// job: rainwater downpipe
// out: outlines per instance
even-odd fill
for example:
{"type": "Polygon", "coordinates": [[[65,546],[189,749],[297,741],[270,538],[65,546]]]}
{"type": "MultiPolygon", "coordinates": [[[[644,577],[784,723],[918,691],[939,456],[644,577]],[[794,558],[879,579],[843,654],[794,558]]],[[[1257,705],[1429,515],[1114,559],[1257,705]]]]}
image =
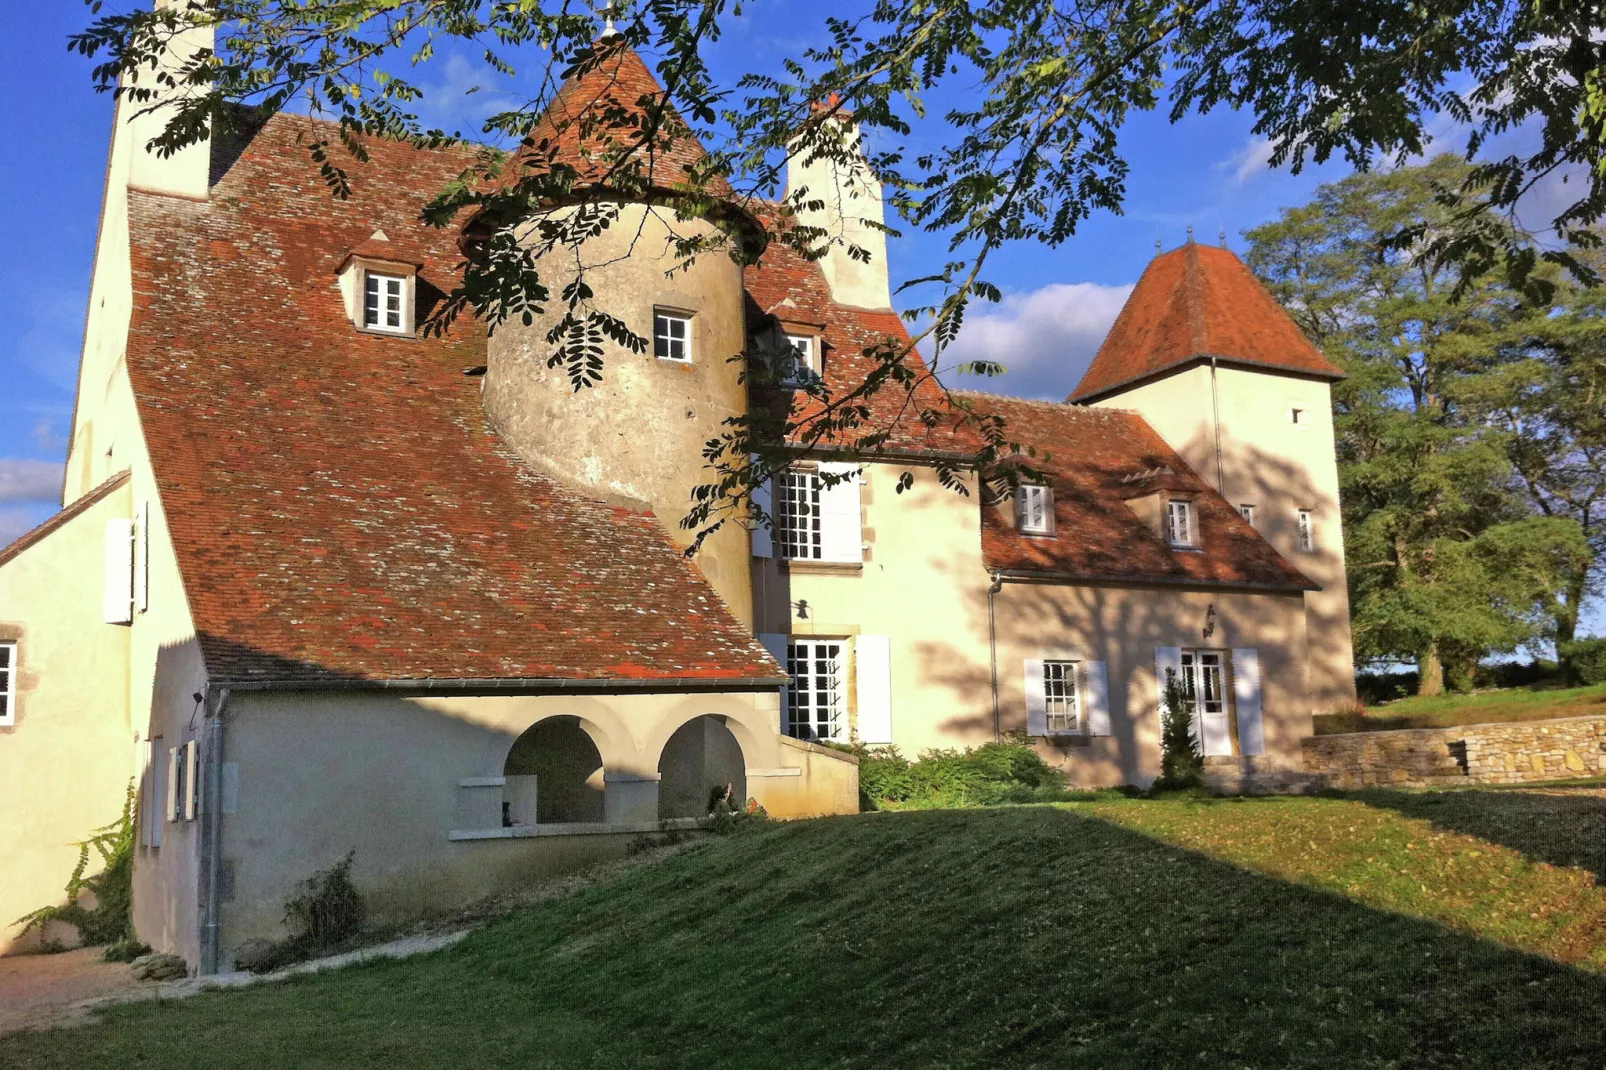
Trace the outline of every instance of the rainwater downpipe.
{"type": "Polygon", "coordinates": [[[1213,418],[1213,426],[1218,492],[1225,497],[1223,453],[1222,448],[1219,409],[1219,397],[1217,381],[1217,357],[1213,354],[1210,359],[1213,418]]]}
{"type": "Polygon", "coordinates": [[[993,571],[987,593],[990,658],[990,668],[992,711],[995,742],[1001,740],[1001,728],[997,660],[995,598],[1003,586],[1002,573],[993,571]]]}
{"type": "Polygon", "coordinates": [[[212,975],[219,971],[221,836],[222,814],[223,714],[231,692],[227,687],[218,688],[208,682],[207,697],[212,713],[207,729],[208,774],[204,781],[206,792],[205,812],[206,822],[206,886],[205,917],[202,931],[200,975],[212,975]]]}

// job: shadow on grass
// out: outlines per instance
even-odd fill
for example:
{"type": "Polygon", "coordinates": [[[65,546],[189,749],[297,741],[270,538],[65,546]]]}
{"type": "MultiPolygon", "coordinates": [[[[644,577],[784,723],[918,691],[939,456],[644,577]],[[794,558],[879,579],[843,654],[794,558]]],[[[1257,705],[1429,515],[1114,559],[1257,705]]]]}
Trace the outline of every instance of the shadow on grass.
{"type": "Polygon", "coordinates": [[[1606,799],[1566,785],[1545,787],[1542,793],[1533,789],[1468,790],[1411,792],[1377,789],[1348,792],[1345,797],[1427,822],[1442,829],[1466,834],[1511,848],[1534,860],[1560,866],[1580,867],[1594,875],[1597,884],[1606,886],[1606,799]]]}
{"type": "Polygon", "coordinates": [[[1599,1067],[1606,1047],[1606,978],[1176,848],[1086,814],[1035,806],[982,811],[912,812],[778,824],[688,850],[608,884],[538,906],[481,930],[456,948],[419,960],[383,963],[279,986],[117,1011],[104,1025],[0,1040],[0,1065],[16,1068],[192,1064],[269,1068],[306,1066],[711,1067],[1419,1067],[1599,1067]]]}

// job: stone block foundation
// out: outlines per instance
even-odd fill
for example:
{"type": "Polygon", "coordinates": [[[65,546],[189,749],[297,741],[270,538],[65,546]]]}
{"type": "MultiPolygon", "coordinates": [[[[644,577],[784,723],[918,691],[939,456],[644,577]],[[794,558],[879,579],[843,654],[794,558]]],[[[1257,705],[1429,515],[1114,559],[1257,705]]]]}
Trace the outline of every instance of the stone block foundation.
{"type": "Polygon", "coordinates": [[[1515,783],[1606,775],[1606,717],[1594,716],[1548,720],[1315,736],[1301,741],[1306,772],[1323,776],[1333,788],[1450,786],[1469,783],[1515,783]]]}

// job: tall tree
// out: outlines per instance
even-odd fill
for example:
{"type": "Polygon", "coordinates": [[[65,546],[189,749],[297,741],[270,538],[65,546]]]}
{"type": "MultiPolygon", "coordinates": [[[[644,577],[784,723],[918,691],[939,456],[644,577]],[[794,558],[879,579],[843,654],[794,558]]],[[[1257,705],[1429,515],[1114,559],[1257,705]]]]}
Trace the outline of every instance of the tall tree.
{"type": "MultiPolygon", "coordinates": [[[[1393,238],[1403,231],[1432,233],[1457,209],[1443,193],[1465,187],[1471,170],[1466,161],[1445,154],[1422,166],[1356,176],[1318,189],[1314,200],[1249,233],[1249,262],[1306,330],[1351,376],[1334,390],[1347,557],[1357,649],[1364,658],[1416,660],[1422,694],[1442,691],[1447,668],[1453,680],[1465,679],[1480,658],[1555,631],[1554,623],[1589,564],[1588,546],[1577,521],[1556,511],[1536,516],[1512,461],[1528,447],[1528,428],[1490,418],[1498,408],[1537,404],[1537,393],[1523,389],[1547,355],[1535,341],[1557,332],[1550,304],[1534,304],[1493,271],[1466,277],[1414,247],[1400,248],[1393,238]]],[[[1508,240],[1517,247],[1528,239],[1515,233],[1508,240]]]]}

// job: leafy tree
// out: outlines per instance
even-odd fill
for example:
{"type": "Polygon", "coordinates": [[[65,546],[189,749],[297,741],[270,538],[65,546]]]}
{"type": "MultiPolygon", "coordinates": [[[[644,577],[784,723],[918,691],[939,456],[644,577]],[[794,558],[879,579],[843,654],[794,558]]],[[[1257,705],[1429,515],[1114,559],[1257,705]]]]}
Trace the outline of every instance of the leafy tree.
{"type": "MultiPolygon", "coordinates": [[[[1564,248],[1545,252],[1515,238],[1500,218],[1532,184],[1571,169],[1582,193],[1551,222],[1563,239],[1585,244],[1606,206],[1606,49],[1593,5],[1381,0],[935,0],[868,0],[850,17],[824,19],[822,42],[774,68],[721,82],[704,54],[742,7],[727,0],[619,0],[614,15],[621,37],[598,39],[598,17],[548,0],[168,0],[154,11],[138,0],[116,11],[90,0],[93,22],[71,45],[96,60],[95,83],[146,106],[161,92],[181,99],[152,147],[169,153],[237,120],[227,103],[301,107],[339,120],[339,135],[307,149],[336,196],[346,191],[346,160],[364,158],[363,137],[381,135],[435,145],[461,140],[460,133],[426,128],[416,116],[424,90],[412,70],[447,51],[481,57],[487,78],[522,75],[531,99],[492,117],[474,137],[494,145],[426,211],[438,225],[479,214],[471,258],[434,327],[470,311],[492,328],[557,303],[566,313],[550,344],[582,385],[603,373],[602,349],[646,344],[579,280],[553,294],[518,224],[540,216],[539,245],[576,250],[607,223],[618,199],[646,199],[675,219],[716,219],[728,201],[753,207],[781,196],[784,158],[792,150],[844,162],[866,142],[891,146],[868,157],[901,222],[946,235],[952,255],[944,265],[913,281],[933,359],[957,335],[969,302],[999,296],[983,274],[990,254],[1013,241],[1064,242],[1092,212],[1122,208],[1127,170],[1118,135],[1131,113],[1166,107],[1173,118],[1223,105],[1250,110],[1278,165],[1341,157],[1361,169],[1422,152],[1431,125],[1447,118],[1466,126],[1474,154],[1491,138],[1526,123],[1541,139],[1533,153],[1493,157],[1446,193],[1438,227],[1385,236],[1477,278],[1498,267],[1516,289],[1542,293],[1555,284],[1545,260],[1584,270],[1564,248]],[[605,143],[583,169],[555,160],[534,142],[508,172],[501,152],[525,138],[564,74],[595,67],[618,42],[644,51],[666,90],[665,99],[624,100],[573,120],[605,143]],[[674,158],[674,146],[695,135],[709,152],[669,183],[655,181],[643,161],[674,158]],[[192,25],[218,26],[217,47],[161,58],[175,35],[192,25]],[[962,103],[928,116],[946,86],[962,103]],[[927,151],[902,151],[917,130],[927,151]],[[837,122],[851,109],[857,128],[837,122]],[[559,218],[553,205],[581,209],[559,218]]],[[[745,492],[787,461],[787,440],[876,450],[887,438],[865,401],[883,388],[906,392],[911,404],[891,407],[910,419],[935,420],[940,406],[914,400],[930,376],[910,367],[903,344],[875,345],[875,372],[831,397],[744,425],[709,450],[715,475],[688,521],[695,526],[751,514],[745,492]]],[[[756,213],[758,234],[737,226],[683,241],[679,256],[760,256],[765,242],[784,242],[814,256],[843,237],[798,225],[792,210],[811,194],[791,190],[788,204],[756,213]]],[[[959,404],[983,433],[983,465],[1017,453],[996,422],[959,404]]]]}
{"type": "MultiPolygon", "coordinates": [[[[1435,231],[1458,210],[1441,193],[1464,185],[1474,171],[1461,159],[1444,155],[1423,166],[1359,175],[1318,189],[1311,204],[1284,211],[1278,220],[1250,231],[1249,262],[1311,335],[1351,376],[1335,388],[1335,415],[1356,650],[1365,658],[1416,660],[1423,694],[1442,691],[1447,668],[1453,684],[1468,681],[1479,658],[1557,631],[1554,622],[1568,611],[1589,565],[1589,547],[1576,519],[1556,508],[1537,516],[1513,460],[1536,448],[1529,426],[1502,413],[1527,412],[1543,395],[1528,387],[1539,369],[1558,364],[1543,340],[1564,332],[1549,303],[1535,305],[1494,272],[1465,278],[1416,248],[1400,249],[1390,240],[1395,233],[1435,231]]],[[[1533,421],[1536,426],[1556,419],[1547,412],[1533,421]]],[[[1511,243],[1531,241],[1514,231],[1511,243]]]]}

